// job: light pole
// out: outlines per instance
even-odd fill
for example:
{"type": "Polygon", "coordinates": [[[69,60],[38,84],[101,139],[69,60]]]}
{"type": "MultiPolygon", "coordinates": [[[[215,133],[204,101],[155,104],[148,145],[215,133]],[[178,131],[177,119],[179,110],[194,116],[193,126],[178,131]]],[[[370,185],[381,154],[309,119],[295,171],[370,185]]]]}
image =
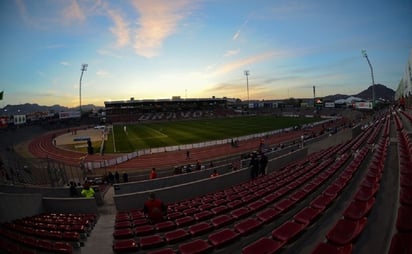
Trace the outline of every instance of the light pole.
{"type": "Polygon", "coordinates": [[[374,77],[373,68],[371,64],[365,49],[361,51],[363,56],[364,57],[365,57],[369,65],[371,74],[372,82],[372,109],[374,106],[375,102],[375,98],[374,83],[375,83],[374,81],[374,77]]]}
{"type": "Polygon", "coordinates": [[[249,90],[248,77],[250,74],[249,70],[245,70],[244,73],[245,77],[246,75],[247,87],[247,108],[249,108],[249,101],[250,103],[249,98],[249,90]]]}
{"type": "Polygon", "coordinates": [[[82,113],[82,109],[81,94],[81,84],[84,71],[86,71],[88,66],[88,64],[82,64],[81,67],[81,73],[79,85],[79,104],[80,116],[82,113]]]}

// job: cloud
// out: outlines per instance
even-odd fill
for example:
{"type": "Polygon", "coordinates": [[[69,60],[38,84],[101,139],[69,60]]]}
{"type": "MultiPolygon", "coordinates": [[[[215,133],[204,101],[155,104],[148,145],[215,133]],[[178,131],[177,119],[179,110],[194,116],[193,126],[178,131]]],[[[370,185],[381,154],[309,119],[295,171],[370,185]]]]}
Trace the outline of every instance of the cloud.
{"type": "Polygon", "coordinates": [[[112,57],[117,58],[122,58],[122,56],[120,55],[118,55],[114,53],[111,51],[103,49],[101,49],[97,50],[97,52],[98,54],[112,57]]]}
{"type": "Polygon", "coordinates": [[[149,58],[153,57],[158,55],[163,43],[165,39],[173,34],[177,31],[178,23],[189,14],[193,3],[191,0],[176,0],[172,1],[168,0],[162,0],[142,1],[134,0],[132,3],[136,10],[139,12],[140,16],[137,22],[139,26],[136,33],[134,47],[137,54],[149,58]]]}
{"type": "Polygon", "coordinates": [[[249,18],[247,18],[237,31],[234,35],[233,34],[232,40],[237,40],[240,35],[241,31],[242,31],[249,21],[249,18]]]}
{"type": "Polygon", "coordinates": [[[228,57],[236,55],[240,52],[240,49],[235,49],[237,50],[229,50],[225,52],[224,56],[228,57]]]}
{"type": "Polygon", "coordinates": [[[242,59],[228,63],[220,67],[212,74],[217,75],[225,74],[230,72],[241,68],[242,67],[266,60],[271,58],[275,56],[275,52],[272,51],[268,52],[242,59]]]}
{"type": "Polygon", "coordinates": [[[102,70],[100,70],[96,72],[96,75],[99,77],[108,77],[112,75],[107,71],[103,70],[102,70]]]}
{"type": "Polygon", "coordinates": [[[42,27],[37,20],[31,17],[28,13],[26,6],[23,1],[24,0],[16,0],[15,3],[16,3],[21,17],[26,24],[29,24],[34,27],[38,29],[42,27]]]}
{"type": "Polygon", "coordinates": [[[119,12],[112,10],[107,10],[107,12],[109,16],[113,21],[115,25],[114,27],[110,27],[109,30],[116,36],[117,40],[116,44],[119,48],[125,46],[130,43],[130,30],[129,25],[123,18],[119,12]]]}
{"type": "Polygon", "coordinates": [[[65,61],[63,61],[59,63],[64,66],[68,66],[71,64],[65,61]]]}
{"type": "Polygon", "coordinates": [[[85,22],[86,17],[79,5],[77,1],[78,0],[72,0],[71,4],[62,10],[62,17],[63,17],[65,22],[67,23],[71,23],[73,21],[85,22]]]}

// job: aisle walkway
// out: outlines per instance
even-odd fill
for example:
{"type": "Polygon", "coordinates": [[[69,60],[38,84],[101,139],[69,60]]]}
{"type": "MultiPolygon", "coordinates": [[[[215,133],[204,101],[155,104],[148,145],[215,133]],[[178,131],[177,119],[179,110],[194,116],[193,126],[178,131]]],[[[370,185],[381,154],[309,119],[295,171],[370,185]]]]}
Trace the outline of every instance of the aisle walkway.
{"type": "Polygon", "coordinates": [[[114,202],[113,198],[114,194],[114,188],[111,186],[104,196],[104,205],[99,207],[98,210],[100,216],[93,230],[87,240],[84,247],[82,247],[78,253],[91,254],[113,254],[112,247],[113,238],[112,234],[114,229],[115,216],[117,211],[114,202]]]}

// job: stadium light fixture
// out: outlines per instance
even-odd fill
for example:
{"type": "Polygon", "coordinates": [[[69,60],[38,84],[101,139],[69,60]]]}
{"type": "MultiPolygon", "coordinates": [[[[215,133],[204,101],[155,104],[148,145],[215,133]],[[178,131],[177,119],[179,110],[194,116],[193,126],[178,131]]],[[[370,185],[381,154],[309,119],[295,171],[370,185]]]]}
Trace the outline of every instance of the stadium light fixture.
{"type": "Polygon", "coordinates": [[[363,49],[361,52],[362,52],[363,57],[365,57],[367,61],[370,68],[371,75],[372,81],[372,108],[374,107],[375,101],[375,95],[374,86],[375,82],[374,81],[374,77],[373,68],[366,52],[367,51],[363,49]]]}
{"type": "Polygon", "coordinates": [[[81,67],[81,73],[79,85],[79,104],[80,116],[82,113],[82,108],[81,93],[81,85],[83,74],[87,69],[88,65],[89,64],[82,64],[81,67]]]}
{"type": "Polygon", "coordinates": [[[250,103],[249,98],[249,88],[248,77],[250,74],[249,70],[245,70],[244,73],[245,77],[246,75],[247,89],[247,108],[249,108],[249,101],[250,103]]]}

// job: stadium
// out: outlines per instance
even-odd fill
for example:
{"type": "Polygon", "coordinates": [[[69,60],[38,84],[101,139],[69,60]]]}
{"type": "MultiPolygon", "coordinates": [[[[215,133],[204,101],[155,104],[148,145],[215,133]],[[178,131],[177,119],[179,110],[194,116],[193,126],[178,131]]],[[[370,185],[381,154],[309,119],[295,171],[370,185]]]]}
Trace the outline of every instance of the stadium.
{"type": "Polygon", "coordinates": [[[2,58],[0,72],[0,254],[201,254],[270,254],[369,254],[412,254],[412,56],[411,45],[412,1],[250,1],[130,0],[124,1],[102,0],[13,0],[1,2],[2,58]]]}
{"type": "Polygon", "coordinates": [[[0,133],[5,156],[2,166],[1,208],[0,249],[5,253],[408,253],[411,249],[410,239],[411,221],[410,179],[412,115],[409,102],[405,111],[399,111],[396,105],[375,111],[346,108],[305,108],[281,107],[270,101],[252,108],[227,99],[206,99],[132,100],[105,102],[104,125],[62,119],[59,125],[27,126],[0,133]],[[145,217],[142,207],[149,195],[154,192],[167,206],[167,214],[162,222],[152,223],[145,217]],[[251,162],[254,152],[268,156],[268,163],[263,175],[251,176],[251,162]],[[84,180],[93,186],[95,194],[92,198],[70,196],[68,182],[74,182],[80,194],[84,180]],[[148,179],[151,168],[157,169],[158,178],[148,179]],[[218,172],[218,177],[210,177],[214,171],[218,172]],[[110,178],[117,172],[121,177],[110,178]],[[126,172],[129,179],[122,178],[126,172]]]}

